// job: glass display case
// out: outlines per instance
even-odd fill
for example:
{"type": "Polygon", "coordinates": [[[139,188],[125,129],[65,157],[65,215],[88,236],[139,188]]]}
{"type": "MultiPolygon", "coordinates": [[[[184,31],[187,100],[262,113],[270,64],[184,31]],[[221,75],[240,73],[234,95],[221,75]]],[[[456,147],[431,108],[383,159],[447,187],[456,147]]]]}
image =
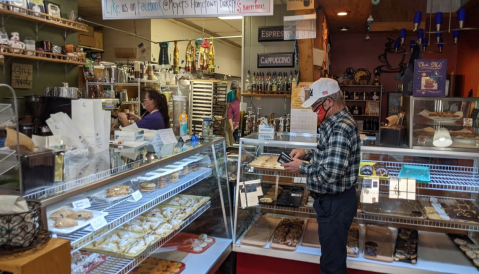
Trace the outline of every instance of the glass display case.
{"type": "Polygon", "coordinates": [[[166,259],[186,264],[185,273],[206,273],[217,270],[231,251],[232,235],[232,213],[226,163],[226,152],[224,138],[214,138],[210,140],[193,143],[189,142],[172,145],[147,146],[138,148],[111,148],[109,154],[97,155],[84,159],[80,157],[64,163],[68,181],[29,194],[24,197],[40,201],[43,207],[45,226],[59,237],[70,241],[73,258],[78,250],[108,255],[105,261],[89,273],[128,273],[148,258],[166,259]]]}
{"type": "Polygon", "coordinates": [[[424,148],[448,150],[461,151],[466,151],[479,148],[479,125],[477,119],[477,110],[473,111],[478,106],[479,98],[464,97],[405,97],[403,101],[406,111],[409,115],[407,122],[407,127],[409,130],[409,147],[414,148],[424,148]]]}
{"type": "MultiPolygon", "coordinates": [[[[477,201],[479,190],[478,152],[459,153],[445,150],[376,147],[376,141],[371,137],[361,142],[361,166],[370,165],[375,169],[373,176],[359,176],[356,188],[360,200],[355,218],[348,237],[348,268],[387,273],[479,273],[473,263],[453,241],[458,238],[476,243],[476,234],[479,230],[479,225],[477,201]],[[362,193],[375,178],[378,182],[376,203],[368,203],[362,193]],[[404,256],[400,249],[406,236],[416,235],[410,257],[404,256]],[[371,241],[378,243],[381,254],[369,254],[370,248],[364,243],[371,241]],[[375,173],[381,167],[387,173],[375,173]],[[396,242],[399,249],[395,250],[396,242]]],[[[318,263],[321,255],[320,243],[317,234],[316,214],[312,206],[313,199],[309,196],[304,175],[285,172],[279,164],[273,163],[281,152],[289,153],[293,149],[316,149],[318,137],[314,135],[288,133],[276,134],[268,140],[262,140],[255,134],[240,139],[240,156],[245,160],[238,167],[235,197],[235,210],[233,251],[313,263],[318,263]],[[299,222],[300,230],[285,242],[281,240],[278,227],[287,226],[293,230],[299,222]]]]}

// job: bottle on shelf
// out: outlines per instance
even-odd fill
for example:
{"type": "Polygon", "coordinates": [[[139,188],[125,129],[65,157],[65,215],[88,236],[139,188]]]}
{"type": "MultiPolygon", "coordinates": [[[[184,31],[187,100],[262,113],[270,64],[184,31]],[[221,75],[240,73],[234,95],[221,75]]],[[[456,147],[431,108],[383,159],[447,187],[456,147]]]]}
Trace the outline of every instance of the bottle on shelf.
{"type": "Polygon", "coordinates": [[[271,73],[269,72],[267,72],[266,77],[266,84],[265,91],[267,94],[271,93],[271,73]]]}
{"type": "Polygon", "coordinates": [[[379,100],[379,97],[376,91],[374,91],[372,96],[372,100],[379,100]]]}
{"type": "Polygon", "coordinates": [[[288,80],[286,82],[286,89],[287,93],[291,93],[291,89],[293,88],[291,88],[292,84],[291,86],[292,82],[292,71],[290,71],[290,74],[288,80]]]}
{"type": "Polygon", "coordinates": [[[261,78],[261,73],[259,72],[257,76],[258,80],[257,81],[257,93],[260,94],[261,94],[263,90],[262,88],[263,86],[261,78]]]}
{"type": "Polygon", "coordinates": [[[345,100],[350,100],[350,94],[348,90],[347,92],[346,88],[343,92],[343,96],[345,100]]]}
{"type": "Polygon", "coordinates": [[[294,88],[297,81],[297,76],[298,78],[297,71],[295,71],[292,79],[291,85],[292,85],[291,89],[292,89],[294,88]]]}
{"type": "Polygon", "coordinates": [[[359,96],[358,92],[354,92],[353,94],[353,98],[351,99],[355,100],[359,100],[359,96]]]}
{"type": "Polygon", "coordinates": [[[256,75],[254,71],[253,74],[251,86],[251,90],[254,95],[256,92],[256,75]]]}
{"type": "Polygon", "coordinates": [[[363,129],[366,130],[370,130],[370,121],[369,119],[365,119],[364,121],[363,119],[363,129]]]}
{"type": "Polygon", "coordinates": [[[364,100],[368,100],[367,92],[365,90],[362,94],[361,99],[364,100]]]}
{"type": "Polygon", "coordinates": [[[274,71],[273,73],[272,88],[272,92],[273,94],[277,94],[278,89],[276,88],[278,88],[277,83],[276,73],[274,71]]]}

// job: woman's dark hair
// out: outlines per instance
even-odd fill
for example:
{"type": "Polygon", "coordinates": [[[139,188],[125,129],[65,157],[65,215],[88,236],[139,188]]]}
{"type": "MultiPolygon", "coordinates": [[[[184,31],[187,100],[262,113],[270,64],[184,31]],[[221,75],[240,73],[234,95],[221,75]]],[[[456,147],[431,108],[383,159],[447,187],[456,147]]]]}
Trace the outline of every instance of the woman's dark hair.
{"type": "Polygon", "coordinates": [[[168,111],[168,105],[167,100],[165,95],[156,90],[149,90],[147,92],[149,96],[150,100],[154,100],[156,107],[160,113],[161,113],[164,120],[165,128],[169,128],[170,126],[169,116],[168,111]]]}

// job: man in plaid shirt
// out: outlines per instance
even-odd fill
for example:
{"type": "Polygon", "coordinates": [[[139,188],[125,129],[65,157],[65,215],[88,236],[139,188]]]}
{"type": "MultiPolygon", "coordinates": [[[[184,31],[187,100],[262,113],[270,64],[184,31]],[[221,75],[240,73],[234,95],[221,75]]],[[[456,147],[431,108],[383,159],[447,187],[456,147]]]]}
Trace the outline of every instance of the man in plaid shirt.
{"type": "Polygon", "coordinates": [[[312,84],[310,90],[310,98],[301,106],[306,107],[312,107],[313,111],[317,113],[321,123],[319,131],[320,135],[317,149],[307,151],[295,149],[291,152],[292,162],[283,164],[286,171],[307,175],[307,187],[314,199],[313,206],[317,214],[318,232],[321,245],[321,251],[320,266],[322,274],[347,274],[347,268],[346,264],[347,252],[346,248],[349,228],[356,213],[358,204],[355,187],[360,164],[360,139],[356,123],[345,106],[338,83],[334,79],[322,78],[312,84]]]}

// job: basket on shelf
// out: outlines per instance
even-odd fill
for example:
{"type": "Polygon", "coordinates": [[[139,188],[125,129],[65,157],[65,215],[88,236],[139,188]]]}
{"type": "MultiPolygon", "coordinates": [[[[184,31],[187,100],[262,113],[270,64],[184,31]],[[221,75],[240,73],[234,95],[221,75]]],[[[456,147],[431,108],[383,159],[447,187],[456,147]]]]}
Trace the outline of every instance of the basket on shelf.
{"type": "Polygon", "coordinates": [[[42,224],[41,204],[37,202],[27,201],[29,212],[12,214],[0,214],[0,254],[5,254],[23,251],[40,246],[47,242],[51,237],[51,233],[43,229],[42,224]]]}

